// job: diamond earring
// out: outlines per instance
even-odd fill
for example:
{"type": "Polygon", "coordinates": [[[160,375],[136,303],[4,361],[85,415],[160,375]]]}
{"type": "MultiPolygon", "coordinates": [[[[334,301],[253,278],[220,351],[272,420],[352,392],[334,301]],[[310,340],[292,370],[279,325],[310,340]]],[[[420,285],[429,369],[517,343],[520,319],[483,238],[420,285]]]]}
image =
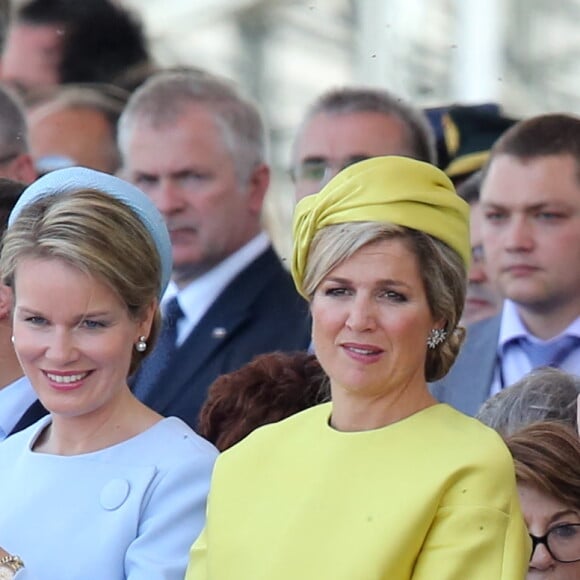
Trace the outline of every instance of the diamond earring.
{"type": "Polygon", "coordinates": [[[427,345],[429,349],[435,349],[439,345],[445,341],[447,337],[447,331],[444,329],[434,328],[436,329],[431,329],[430,333],[427,339],[427,345]]]}
{"type": "Polygon", "coordinates": [[[147,348],[146,336],[141,336],[135,345],[135,347],[136,351],[141,353],[145,351],[147,348]]]}

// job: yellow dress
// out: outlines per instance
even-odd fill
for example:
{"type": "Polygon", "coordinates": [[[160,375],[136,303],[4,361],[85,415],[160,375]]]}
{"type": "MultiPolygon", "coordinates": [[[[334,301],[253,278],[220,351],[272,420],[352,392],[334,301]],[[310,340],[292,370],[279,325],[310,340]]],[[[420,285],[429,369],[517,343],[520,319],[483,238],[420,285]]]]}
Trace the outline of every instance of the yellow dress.
{"type": "Polygon", "coordinates": [[[338,432],[328,425],[332,405],[328,402],[258,430],[217,459],[210,493],[206,528],[192,548],[186,580],[524,580],[531,550],[528,535],[520,511],[511,457],[497,433],[443,404],[435,405],[387,427],[365,432],[338,432]]]}

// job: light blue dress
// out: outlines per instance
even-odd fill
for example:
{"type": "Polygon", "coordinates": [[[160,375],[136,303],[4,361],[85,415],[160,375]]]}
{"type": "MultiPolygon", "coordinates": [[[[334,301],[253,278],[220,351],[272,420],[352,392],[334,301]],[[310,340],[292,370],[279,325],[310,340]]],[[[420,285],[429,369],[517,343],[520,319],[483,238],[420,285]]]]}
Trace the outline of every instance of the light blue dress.
{"type": "Polygon", "coordinates": [[[72,456],[49,455],[31,451],[34,441],[51,420],[49,416],[0,443],[0,546],[23,559],[26,567],[15,576],[19,580],[182,580],[185,574],[189,548],[204,526],[206,501],[211,475],[217,452],[213,446],[193,432],[187,425],[177,418],[165,418],[144,432],[124,442],[96,452],[72,456]]]}

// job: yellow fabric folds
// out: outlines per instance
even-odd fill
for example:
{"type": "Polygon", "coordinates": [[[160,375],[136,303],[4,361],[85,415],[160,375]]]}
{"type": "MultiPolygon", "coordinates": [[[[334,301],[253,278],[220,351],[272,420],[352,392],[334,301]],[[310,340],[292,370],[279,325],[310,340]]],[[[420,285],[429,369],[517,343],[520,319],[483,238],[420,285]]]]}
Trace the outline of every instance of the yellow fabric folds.
{"type": "Polygon", "coordinates": [[[452,181],[441,170],[427,163],[404,157],[388,156],[368,159],[350,166],[333,178],[319,193],[304,198],[296,205],[293,227],[294,244],[291,270],[297,288],[302,293],[302,283],[311,243],[315,233],[326,226],[343,223],[367,221],[388,222],[422,231],[444,242],[460,255],[467,269],[470,259],[469,220],[469,205],[456,194],[452,181]]]}

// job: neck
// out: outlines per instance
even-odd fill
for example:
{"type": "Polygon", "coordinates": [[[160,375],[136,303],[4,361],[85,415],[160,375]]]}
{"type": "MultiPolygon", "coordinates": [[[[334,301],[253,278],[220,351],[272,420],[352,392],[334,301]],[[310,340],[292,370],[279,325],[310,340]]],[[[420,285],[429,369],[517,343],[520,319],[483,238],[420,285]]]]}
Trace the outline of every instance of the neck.
{"type": "Polygon", "coordinates": [[[437,403],[428,390],[427,385],[424,383],[412,389],[406,387],[373,397],[363,396],[343,390],[332,389],[332,399],[333,403],[331,425],[337,430],[346,432],[365,431],[377,429],[393,424],[437,403]]]}
{"type": "Polygon", "coordinates": [[[235,246],[229,248],[227,252],[219,256],[215,255],[206,258],[194,264],[188,264],[180,266],[174,266],[172,274],[172,280],[181,291],[191,283],[200,278],[218,266],[224,261],[229,258],[261,233],[259,223],[248,231],[244,236],[240,238],[235,246]]]}
{"type": "Polygon", "coordinates": [[[77,416],[69,416],[52,413],[52,422],[37,441],[34,450],[41,453],[70,456],[84,454],[99,451],[123,442],[139,434],[152,426],[162,417],[137,400],[127,387],[113,407],[77,416]]]}
{"type": "Polygon", "coordinates": [[[518,313],[523,323],[531,334],[543,340],[548,340],[564,331],[580,314],[576,305],[570,305],[566,307],[547,309],[532,308],[526,306],[518,305],[518,313]]]}
{"type": "Polygon", "coordinates": [[[0,328],[0,389],[1,389],[9,385],[19,378],[23,376],[23,372],[13,347],[11,340],[11,327],[7,333],[5,328],[0,328]]]}

